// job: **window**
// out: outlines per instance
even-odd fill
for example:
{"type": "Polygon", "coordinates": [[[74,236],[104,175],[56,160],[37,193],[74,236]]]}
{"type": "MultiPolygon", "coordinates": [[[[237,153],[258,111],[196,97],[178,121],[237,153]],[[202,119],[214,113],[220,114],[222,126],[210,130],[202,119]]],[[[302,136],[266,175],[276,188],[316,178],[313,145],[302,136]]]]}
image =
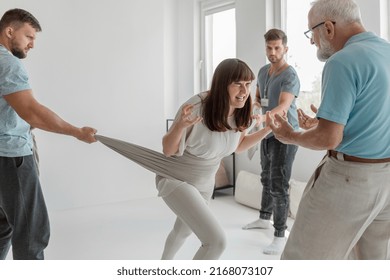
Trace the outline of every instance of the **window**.
{"type": "Polygon", "coordinates": [[[201,65],[201,91],[209,89],[211,82],[212,76],[217,65],[224,59],[229,58],[236,57],[236,29],[235,14],[234,1],[220,0],[221,1],[209,0],[201,2],[201,65]]]}
{"type": "Polygon", "coordinates": [[[321,82],[322,70],[324,63],[318,60],[316,54],[317,48],[313,45],[311,45],[309,40],[302,33],[308,29],[308,21],[307,16],[310,9],[312,0],[300,0],[299,6],[296,1],[284,0],[284,14],[286,15],[285,26],[284,30],[286,31],[288,38],[288,44],[289,48],[287,60],[289,64],[293,66],[297,72],[300,79],[301,87],[301,91],[299,96],[297,99],[297,107],[302,109],[307,113],[311,113],[310,104],[313,104],[318,107],[321,99],[321,82]]]}

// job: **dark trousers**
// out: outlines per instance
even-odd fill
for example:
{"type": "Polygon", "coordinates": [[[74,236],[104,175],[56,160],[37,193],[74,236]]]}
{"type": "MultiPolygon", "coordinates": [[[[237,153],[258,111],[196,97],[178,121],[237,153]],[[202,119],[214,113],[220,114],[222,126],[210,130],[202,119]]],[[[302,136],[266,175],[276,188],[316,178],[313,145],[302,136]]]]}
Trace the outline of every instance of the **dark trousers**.
{"type": "Polygon", "coordinates": [[[294,145],[287,145],[280,142],[274,137],[269,137],[271,138],[261,140],[261,165],[262,169],[261,176],[261,180],[263,187],[260,214],[260,218],[263,219],[269,220],[273,213],[274,227],[275,229],[274,236],[279,237],[284,237],[287,227],[286,223],[289,210],[289,183],[291,175],[292,167],[298,147],[294,145]]]}
{"type": "Polygon", "coordinates": [[[33,260],[34,259],[44,259],[44,255],[43,250],[47,247],[49,240],[50,232],[48,215],[37,172],[36,165],[32,155],[22,157],[0,157],[0,259],[5,259],[12,244],[13,259],[33,260]]]}

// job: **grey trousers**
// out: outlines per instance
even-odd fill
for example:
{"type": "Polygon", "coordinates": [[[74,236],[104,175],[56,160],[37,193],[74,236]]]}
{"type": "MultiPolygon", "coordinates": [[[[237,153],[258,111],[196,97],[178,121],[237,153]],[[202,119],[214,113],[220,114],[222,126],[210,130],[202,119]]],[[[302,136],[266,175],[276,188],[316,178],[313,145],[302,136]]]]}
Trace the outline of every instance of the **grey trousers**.
{"type": "Polygon", "coordinates": [[[298,147],[294,145],[288,145],[280,142],[274,136],[261,141],[261,165],[262,169],[261,176],[261,182],[263,186],[260,214],[259,217],[265,220],[270,220],[272,213],[273,215],[274,225],[274,236],[279,237],[284,237],[287,226],[287,220],[289,208],[289,183],[293,164],[298,147]]]}
{"type": "Polygon", "coordinates": [[[329,157],[325,157],[308,183],[299,206],[296,219],[293,226],[283,253],[281,259],[319,259],[338,260],[354,258],[370,260],[379,259],[390,259],[390,163],[377,163],[373,164],[349,162],[329,157]]]}
{"type": "Polygon", "coordinates": [[[44,250],[48,244],[50,232],[48,215],[38,176],[36,169],[36,165],[33,156],[11,158],[5,157],[0,157],[0,259],[5,259],[12,244],[13,259],[21,259],[25,260],[40,259],[44,258],[44,250]]]}

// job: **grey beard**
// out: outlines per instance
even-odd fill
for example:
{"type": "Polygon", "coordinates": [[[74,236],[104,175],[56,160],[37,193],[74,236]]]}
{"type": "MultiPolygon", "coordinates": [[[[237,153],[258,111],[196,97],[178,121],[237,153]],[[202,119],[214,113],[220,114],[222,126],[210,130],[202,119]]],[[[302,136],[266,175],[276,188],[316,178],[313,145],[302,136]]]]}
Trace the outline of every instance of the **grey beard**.
{"type": "Polygon", "coordinates": [[[334,54],[335,52],[333,48],[329,42],[325,40],[324,41],[321,35],[320,38],[320,42],[321,48],[318,48],[317,53],[317,57],[320,61],[324,62],[334,54]]]}

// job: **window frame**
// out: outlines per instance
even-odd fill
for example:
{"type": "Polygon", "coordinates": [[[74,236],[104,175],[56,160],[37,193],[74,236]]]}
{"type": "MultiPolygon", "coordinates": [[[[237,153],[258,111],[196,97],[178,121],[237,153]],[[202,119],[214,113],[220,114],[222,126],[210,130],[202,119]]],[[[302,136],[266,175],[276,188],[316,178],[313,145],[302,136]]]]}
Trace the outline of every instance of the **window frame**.
{"type": "MultiPolygon", "coordinates": [[[[310,109],[310,104],[312,104],[318,107],[321,101],[321,90],[316,94],[314,99],[310,99],[310,95],[307,95],[308,92],[303,88],[301,83],[300,95],[300,99],[298,96],[297,102],[297,106],[303,109],[307,114],[312,115],[313,115],[313,111],[312,113],[310,109]],[[308,103],[308,99],[310,100],[308,103]],[[306,99],[305,101],[303,100],[306,99]]],[[[281,28],[283,30],[288,34],[287,19],[288,15],[287,6],[288,8],[287,1],[289,0],[279,0],[277,1],[280,2],[279,8],[278,6],[280,16],[281,28]]],[[[320,83],[319,87],[321,88],[321,83],[322,69],[319,75],[320,83]]],[[[306,30],[302,30],[302,34],[303,38],[307,40],[303,33],[306,30]]],[[[288,56],[287,55],[286,60],[288,62],[288,56]]],[[[276,8],[275,10],[275,14],[277,14],[276,8]]],[[[298,69],[296,69],[298,73],[299,75],[299,73],[298,69]]]]}
{"type": "Polygon", "coordinates": [[[206,17],[213,14],[225,11],[231,9],[235,9],[236,0],[201,0],[200,3],[200,59],[199,63],[200,79],[200,90],[202,91],[207,90],[208,85],[207,84],[207,76],[208,72],[207,64],[210,59],[212,62],[212,58],[206,51],[206,17]]]}

